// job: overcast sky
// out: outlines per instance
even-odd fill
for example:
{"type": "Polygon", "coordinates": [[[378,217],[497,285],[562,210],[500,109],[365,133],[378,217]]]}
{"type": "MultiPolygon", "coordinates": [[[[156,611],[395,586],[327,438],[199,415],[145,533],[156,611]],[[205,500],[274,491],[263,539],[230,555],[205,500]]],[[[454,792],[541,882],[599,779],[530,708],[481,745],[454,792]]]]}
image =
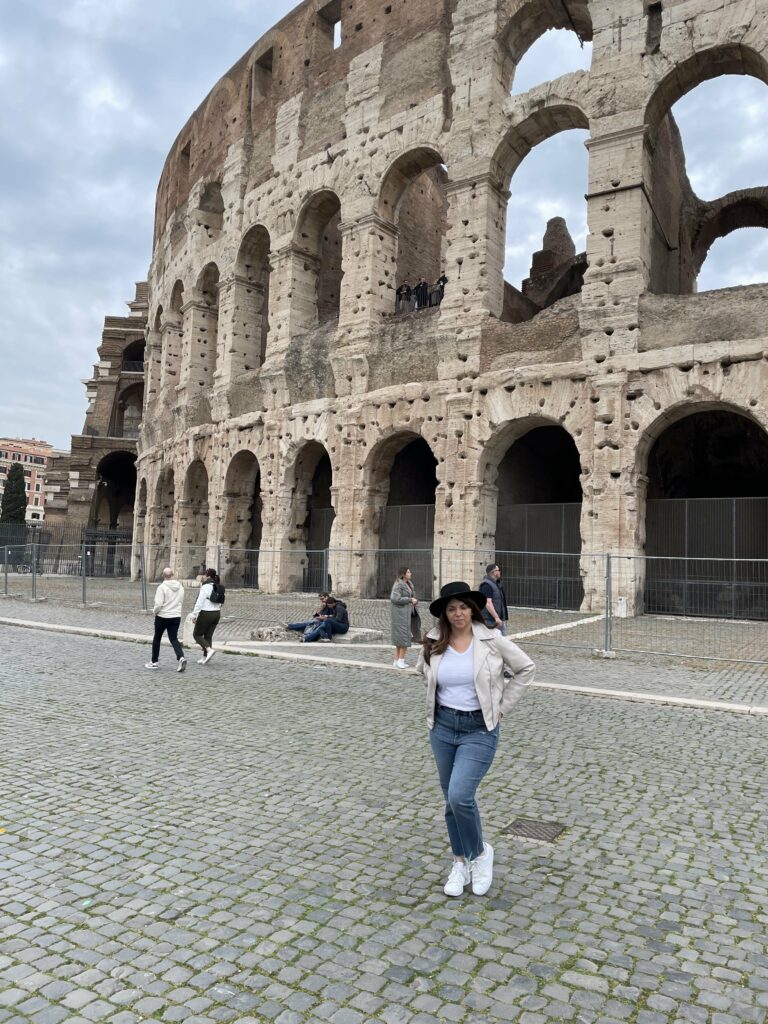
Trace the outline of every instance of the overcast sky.
{"type": "MultiPolygon", "coordinates": [[[[187,118],[222,74],[278,19],[295,6],[294,0],[154,0],[28,0],[12,5],[5,0],[0,35],[0,236],[4,400],[0,409],[0,435],[40,437],[68,450],[70,434],[82,430],[86,401],[81,381],[91,373],[105,315],[123,315],[135,281],[145,279],[149,264],[155,191],[166,153],[187,118]]],[[[763,123],[767,87],[749,78],[707,82],[674,108],[685,141],[692,181],[705,198],[764,181],[768,143],[763,123]]],[[[579,250],[585,247],[586,152],[582,132],[568,132],[538,147],[521,166],[511,186],[506,277],[517,285],[527,274],[531,253],[539,247],[548,217],[565,215],[579,250]]],[[[768,231],[738,232],[714,246],[700,279],[700,289],[768,279],[768,231]]],[[[515,92],[557,73],[589,64],[589,46],[581,50],[572,33],[549,33],[528,53],[517,72],[515,92]]]]}

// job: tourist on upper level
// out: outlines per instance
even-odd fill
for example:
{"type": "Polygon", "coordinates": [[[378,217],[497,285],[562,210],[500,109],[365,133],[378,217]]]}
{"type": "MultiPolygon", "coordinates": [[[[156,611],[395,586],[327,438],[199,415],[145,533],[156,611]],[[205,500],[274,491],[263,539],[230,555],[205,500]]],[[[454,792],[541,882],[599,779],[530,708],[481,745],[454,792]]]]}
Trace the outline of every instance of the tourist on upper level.
{"type": "Polygon", "coordinates": [[[425,278],[421,277],[418,282],[413,291],[417,309],[425,308],[429,305],[430,291],[429,285],[425,278]]]}
{"type": "Polygon", "coordinates": [[[441,304],[444,297],[445,287],[448,282],[444,269],[433,287],[431,298],[431,304],[434,306],[438,306],[441,304]]]}
{"type": "Polygon", "coordinates": [[[407,277],[396,290],[396,305],[395,303],[396,312],[400,313],[409,312],[411,308],[412,298],[412,289],[407,277]]]}

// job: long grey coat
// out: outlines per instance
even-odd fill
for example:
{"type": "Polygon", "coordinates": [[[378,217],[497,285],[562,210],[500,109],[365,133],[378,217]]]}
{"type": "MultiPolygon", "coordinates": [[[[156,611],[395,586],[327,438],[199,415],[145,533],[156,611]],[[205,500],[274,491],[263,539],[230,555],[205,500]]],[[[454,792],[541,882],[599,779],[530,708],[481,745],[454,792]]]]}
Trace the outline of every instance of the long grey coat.
{"type": "Polygon", "coordinates": [[[394,583],[390,596],[391,608],[391,634],[393,647],[410,648],[412,641],[412,627],[411,622],[413,606],[411,602],[414,592],[405,580],[399,579],[394,583]]]}

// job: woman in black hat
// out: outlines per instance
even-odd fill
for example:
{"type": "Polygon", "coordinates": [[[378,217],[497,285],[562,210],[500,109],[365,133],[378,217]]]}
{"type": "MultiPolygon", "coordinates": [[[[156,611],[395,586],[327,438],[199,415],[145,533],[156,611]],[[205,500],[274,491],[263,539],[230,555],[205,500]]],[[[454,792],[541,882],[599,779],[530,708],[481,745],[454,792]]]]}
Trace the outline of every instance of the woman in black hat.
{"type": "Polygon", "coordinates": [[[528,656],[507,638],[485,626],[481,613],[487,599],[461,581],[444,585],[440,597],[429,606],[438,624],[426,634],[417,666],[427,683],[427,718],[431,744],[446,801],[445,816],[454,862],[443,891],[450,896],[459,896],[470,883],[476,896],[487,893],[493,878],[493,847],[484,840],[475,791],[493,762],[501,723],[532,681],[536,668],[528,656]],[[505,678],[505,669],[513,674],[505,678]]]}

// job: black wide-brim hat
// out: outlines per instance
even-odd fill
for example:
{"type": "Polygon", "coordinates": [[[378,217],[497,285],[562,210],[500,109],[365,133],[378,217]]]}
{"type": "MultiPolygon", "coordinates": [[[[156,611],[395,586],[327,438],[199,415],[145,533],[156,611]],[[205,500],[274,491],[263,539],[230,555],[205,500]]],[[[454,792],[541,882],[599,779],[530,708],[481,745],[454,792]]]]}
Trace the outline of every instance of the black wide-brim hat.
{"type": "Polygon", "coordinates": [[[468,583],[457,581],[446,584],[441,588],[440,597],[432,602],[429,607],[430,612],[435,618],[439,617],[447,604],[454,599],[458,599],[475,606],[481,612],[487,601],[486,597],[480,592],[471,589],[468,583]]]}

